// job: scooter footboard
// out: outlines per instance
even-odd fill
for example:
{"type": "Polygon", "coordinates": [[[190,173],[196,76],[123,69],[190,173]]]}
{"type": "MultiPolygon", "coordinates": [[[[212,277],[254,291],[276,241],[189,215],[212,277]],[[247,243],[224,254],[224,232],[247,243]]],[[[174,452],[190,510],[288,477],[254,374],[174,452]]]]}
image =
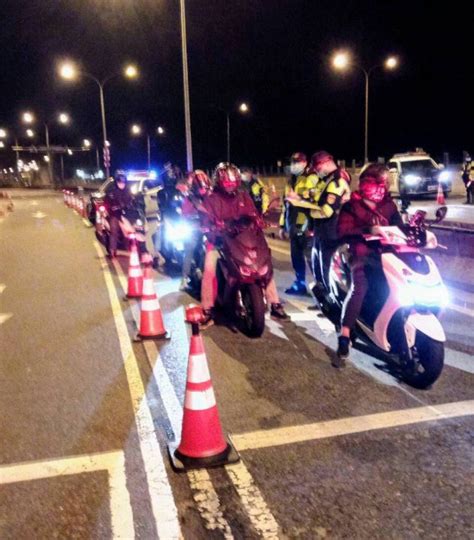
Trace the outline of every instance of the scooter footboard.
{"type": "Polygon", "coordinates": [[[413,347],[415,343],[416,331],[419,331],[432,339],[441,342],[446,342],[446,336],[443,328],[440,322],[433,313],[422,314],[424,313],[411,313],[408,318],[405,325],[405,329],[409,346],[413,347]]]}

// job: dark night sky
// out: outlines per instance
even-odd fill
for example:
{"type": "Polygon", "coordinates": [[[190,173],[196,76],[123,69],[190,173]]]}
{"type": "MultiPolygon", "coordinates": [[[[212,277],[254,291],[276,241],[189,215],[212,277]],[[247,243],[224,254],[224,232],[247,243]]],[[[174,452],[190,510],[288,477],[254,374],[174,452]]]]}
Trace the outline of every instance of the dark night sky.
{"type": "MultiPolygon", "coordinates": [[[[363,158],[364,80],[357,70],[341,75],[328,69],[328,57],[333,50],[344,46],[352,50],[361,64],[369,67],[380,62],[389,52],[399,54],[403,63],[398,73],[375,72],[371,79],[369,150],[371,158],[420,146],[438,156],[448,150],[457,159],[463,149],[471,150],[473,118],[468,81],[471,70],[471,27],[466,11],[453,1],[443,8],[432,2],[324,0],[187,0],[188,40],[194,156],[195,166],[209,167],[225,157],[225,115],[211,107],[233,108],[241,100],[248,100],[253,110],[249,116],[232,115],[232,156],[238,164],[272,164],[298,148],[310,153],[324,147],[344,159],[363,158]]],[[[84,137],[101,139],[98,89],[90,80],[72,84],[57,80],[54,64],[62,57],[74,58],[99,78],[119,69],[127,59],[135,61],[143,72],[139,81],[114,80],[106,89],[107,118],[114,166],[145,165],[145,140],[130,140],[128,133],[130,122],[146,122],[151,129],[162,123],[167,129],[167,137],[152,149],[155,163],[168,159],[184,164],[184,124],[182,108],[182,77],[178,0],[0,0],[2,19],[0,29],[1,78],[0,125],[20,132],[19,113],[27,107],[46,117],[66,108],[75,122],[69,129],[52,128],[52,142],[76,144],[84,137]]]]}

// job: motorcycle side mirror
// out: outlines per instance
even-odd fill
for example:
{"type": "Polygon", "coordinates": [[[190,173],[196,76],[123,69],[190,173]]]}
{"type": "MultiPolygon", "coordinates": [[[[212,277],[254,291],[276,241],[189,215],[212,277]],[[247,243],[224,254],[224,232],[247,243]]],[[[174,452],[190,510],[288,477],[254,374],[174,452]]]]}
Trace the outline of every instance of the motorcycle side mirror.
{"type": "Polygon", "coordinates": [[[443,206],[439,208],[438,208],[435,215],[436,217],[435,222],[438,223],[445,219],[445,218],[447,214],[448,210],[447,206],[443,206]]]}

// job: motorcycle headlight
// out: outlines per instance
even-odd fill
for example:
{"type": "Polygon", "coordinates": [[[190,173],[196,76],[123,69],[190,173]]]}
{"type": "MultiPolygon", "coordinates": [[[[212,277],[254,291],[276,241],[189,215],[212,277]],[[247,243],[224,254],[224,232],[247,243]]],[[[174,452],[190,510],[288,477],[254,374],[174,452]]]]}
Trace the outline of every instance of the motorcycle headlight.
{"type": "Polygon", "coordinates": [[[185,223],[181,223],[173,224],[167,223],[167,227],[166,234],[168,240],[174,242],[181,242],[189,238],[192,234],[192,228],[189,224],[185,223]]]}
{"type": "Polygon", "coordinates": [[[406,184],[410,186],[413,186],[420,182],[421,178],[420,176],[412,174],[406,174],[404,178],[406,184]]]}
{"type": "Polygon", "coordinates": [[[439,175],[439,181],[444,182],[445,182],[449,181],[451,176],[449,171],[442,171],[439,175]]]}
{"type": "Polygon", "coordinates": [[[397,294],[398,299],[401,305],[405,307],[413,306],[436,307],[446,307],[449,302],[449,296],[447,288],[443,283],[439,282],[435,284],[424,284],[414,280],[408,279],[405,285],[398,289],[397,294]]]}

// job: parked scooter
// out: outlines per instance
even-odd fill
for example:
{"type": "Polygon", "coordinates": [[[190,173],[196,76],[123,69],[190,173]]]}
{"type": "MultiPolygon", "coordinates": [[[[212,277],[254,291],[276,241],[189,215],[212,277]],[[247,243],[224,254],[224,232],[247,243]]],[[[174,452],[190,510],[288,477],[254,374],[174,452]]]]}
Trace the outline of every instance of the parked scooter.
{"type": "MultiPolygon", "coordinates": [[[[445,333],[438,317],[440,310],[448,304],[448,293],[435,263],[430,257],[422,253],[421,249],[435,249],[438,245],[435,234],[426,227],[425,220],[426,212],[418,211],[402,227],[384,226],[373,227],[372,234],[365,235],[365,241],[375,248],[378,258],[375,266],[371,266],[370,285],[352,336],[354,342],[357,338],[397,357],[400,363],[403,380],[415,388],[427,388],[437,380],[443,370],[445,333]]],[[[346,244],[337,250],[332,260],[330,272],[330,290],[318,298],[323,312],[339,330],[342,307],[350,287],[349,251],[346,244]]],[[[442,207],[436,212],[436,222],[443,220],[448,208],[442,207]]]]}

